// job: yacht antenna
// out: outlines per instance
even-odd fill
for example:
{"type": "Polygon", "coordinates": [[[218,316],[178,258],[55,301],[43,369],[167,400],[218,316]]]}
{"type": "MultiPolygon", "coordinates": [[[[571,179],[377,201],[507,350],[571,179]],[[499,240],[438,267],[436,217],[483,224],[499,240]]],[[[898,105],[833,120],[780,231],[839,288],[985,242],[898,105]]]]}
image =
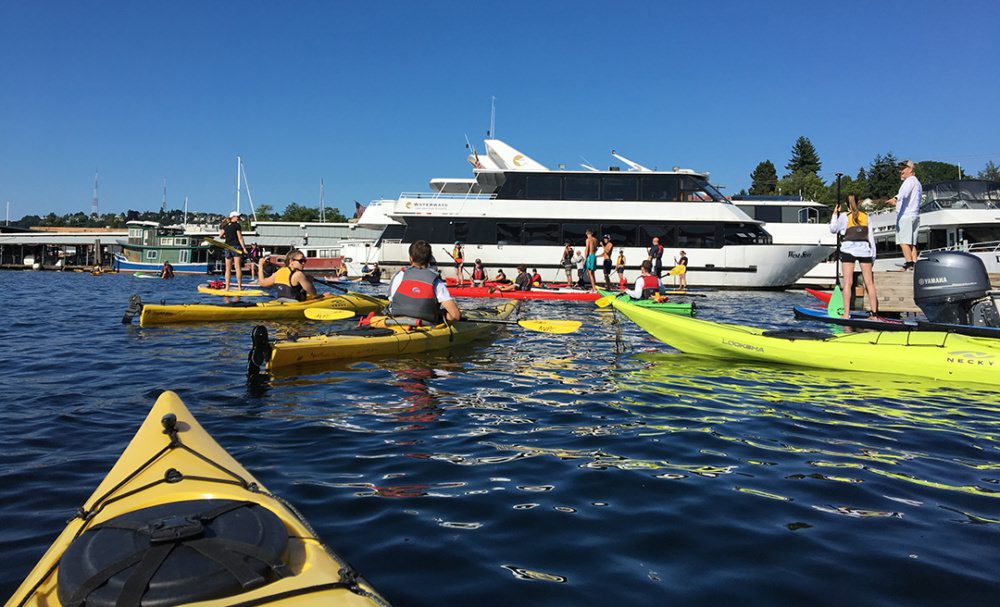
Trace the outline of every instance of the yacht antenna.
{"type": "Polygon", "coordinates": [[[92,216],[98,216],[98,174],[95,170],[94,189],[93,188],[92,210],[92,216]]]}
{"type": "Polygon", "coordinates": [[[616,151],[612,149],[611,154],[612,156],[629,166],[631,171],[646,172],[652,172],[650,169],[632,161],[616,153],[616,151]]]}
{"type": "Polygon", "coordinates": [[[595,168],[585,157],[582,156],[580,157],[584,162],[580,165],[587,170],[593,172],[599,172],[599,169],[595,168]]]}
{"type": "Polygon", "coordinates": [[[324,181],[321,177],[320,194],[320,221],[325,223],[325,215],[324,192],[324,181]]]}
{"type": "Polygon", "coordinates": [[[492,95],[491,100],[491,107],[490,128],[487,134],[489,138],[496,138],[495,127],[495,103],[496,97],[492,95]]]}

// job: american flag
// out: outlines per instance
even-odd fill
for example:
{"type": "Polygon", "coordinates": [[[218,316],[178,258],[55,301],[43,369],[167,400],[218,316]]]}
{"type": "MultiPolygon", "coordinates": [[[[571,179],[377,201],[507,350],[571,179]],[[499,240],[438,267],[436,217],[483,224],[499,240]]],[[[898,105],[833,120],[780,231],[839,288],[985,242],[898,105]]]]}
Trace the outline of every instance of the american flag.
{"type": "Polygon", "coordinates": [[[359,219],[367,207],[356,200],[355,203],[356,210],[354,216],[355,219],[359,219]]]}

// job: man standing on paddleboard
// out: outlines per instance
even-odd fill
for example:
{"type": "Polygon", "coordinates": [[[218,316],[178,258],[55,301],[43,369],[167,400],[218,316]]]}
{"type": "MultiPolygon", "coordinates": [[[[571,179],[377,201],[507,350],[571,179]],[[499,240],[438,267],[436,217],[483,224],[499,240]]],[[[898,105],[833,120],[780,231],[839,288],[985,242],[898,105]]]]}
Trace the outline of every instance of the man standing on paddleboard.
{"type": "Polygon", "coordinates": [[[901,248],[904,258],[903,271],[913,270],[918,257],[917,242],[917,233],[919,226],[919,210],[922,194],[922,185],[914,174],[915,166],[912,160],[905,160],[897,164],[902,182],[898,194],[886,202],[896,206],[896,242],[901,248]]]}
{"type": "Polygon", "coordinates": [[[585,259],[585,268],[589,281],[589,288],[592,292],[596,292],[596,282],[594,273],[597,267],[597,254],[598,242],[594,235],[592,230],[588,229],[586,232],[586,237],[584,253],[585,259]]]}

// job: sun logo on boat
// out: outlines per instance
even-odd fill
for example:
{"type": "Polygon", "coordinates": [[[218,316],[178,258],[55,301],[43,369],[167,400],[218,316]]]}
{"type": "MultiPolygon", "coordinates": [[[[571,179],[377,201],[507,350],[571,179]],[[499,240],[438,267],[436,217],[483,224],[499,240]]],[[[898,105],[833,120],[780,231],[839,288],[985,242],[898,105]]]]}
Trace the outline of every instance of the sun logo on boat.
{"type": "Polygon", "coordinates": [[[525,161],[524,155],[518,154],[512,158],[512,161],[514,165],[519,167],[524,165],[525,161]]]}

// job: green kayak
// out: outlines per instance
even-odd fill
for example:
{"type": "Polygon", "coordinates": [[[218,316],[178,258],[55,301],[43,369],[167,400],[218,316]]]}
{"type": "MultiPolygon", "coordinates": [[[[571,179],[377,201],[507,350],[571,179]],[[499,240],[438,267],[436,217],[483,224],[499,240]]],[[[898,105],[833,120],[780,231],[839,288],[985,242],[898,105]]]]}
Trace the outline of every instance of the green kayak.
{"type": "Polygon", "coordinates": [[[694,316],[695,304],[690,302],[679,302],[671,301],[657,302],[651,299],[637,300],[626,293],[620,292],[613,292],[598,289],[602,298],[609,297],[613,297],[619,301],[624,301],[639,307],[686,316],[694,316]]]}

